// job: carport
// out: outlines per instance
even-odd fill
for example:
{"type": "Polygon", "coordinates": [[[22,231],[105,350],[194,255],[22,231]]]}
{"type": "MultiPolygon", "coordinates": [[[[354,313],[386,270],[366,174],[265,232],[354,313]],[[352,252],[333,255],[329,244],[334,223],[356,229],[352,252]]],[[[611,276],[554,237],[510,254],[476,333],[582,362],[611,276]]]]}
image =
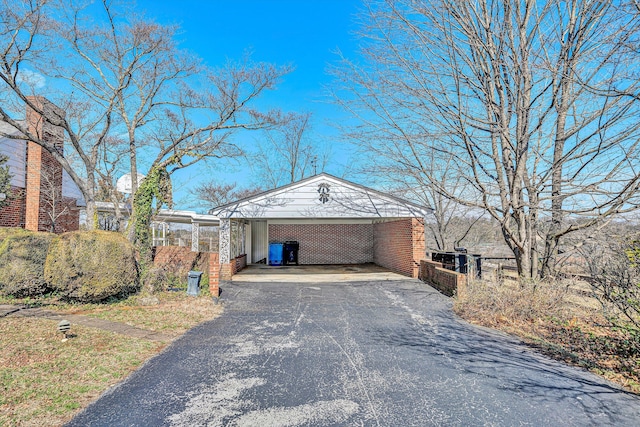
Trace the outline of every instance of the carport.
{"type": "Polygon", "coordinates": [[[269,265],[269,243],[295,241],[299,243],[299,265],[352,265],[372,263],[406,276],[417,277],[420,259],[424,258],[425,248],[424,219],[431,209],[373,189],[365,187],[325,173],[321,174],[269,191],[212,209],[209,213],[220,218],[219,254],[220,260],[220,279],[227,280],[246,264],[258,264],[269,265]]]}

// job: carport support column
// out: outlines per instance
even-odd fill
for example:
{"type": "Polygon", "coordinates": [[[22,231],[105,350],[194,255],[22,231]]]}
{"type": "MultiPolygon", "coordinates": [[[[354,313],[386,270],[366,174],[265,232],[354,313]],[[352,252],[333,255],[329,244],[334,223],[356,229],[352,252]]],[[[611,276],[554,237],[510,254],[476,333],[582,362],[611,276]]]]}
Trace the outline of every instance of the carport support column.
{"type": "Polygon", "coordinates": [[[194,222],[193,221],[191,225],[192,229],[191,231],[192,236],[191,251],[194,252],[199,252],[199,223],[194,222]]]}
{"type": "Polygon", "coordinates": [[[231,219],[220,219],[219,236],[219,248],[220,270],[220,280],[230,280],[232,275],[231,262],[231,219]]]}

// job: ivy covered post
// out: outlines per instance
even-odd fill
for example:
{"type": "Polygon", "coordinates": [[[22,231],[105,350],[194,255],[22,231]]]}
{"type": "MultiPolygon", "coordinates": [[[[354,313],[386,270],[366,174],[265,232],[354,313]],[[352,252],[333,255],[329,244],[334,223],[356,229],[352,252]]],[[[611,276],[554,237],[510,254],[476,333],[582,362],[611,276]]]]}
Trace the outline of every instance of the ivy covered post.
{"type": "Polygon", "coordinates": [[[129,227],[133,227],[133,241],[140,254],[140,262],[144,265],[150,263],[152,241],[150,228],[153,215],[165,204],[170,208],[172,207],[172,192],[170,176],[164,167],[153,167],[149,172],[145,179],[141,182],[133,198],[133,208],[132,223],[129,227]]]}

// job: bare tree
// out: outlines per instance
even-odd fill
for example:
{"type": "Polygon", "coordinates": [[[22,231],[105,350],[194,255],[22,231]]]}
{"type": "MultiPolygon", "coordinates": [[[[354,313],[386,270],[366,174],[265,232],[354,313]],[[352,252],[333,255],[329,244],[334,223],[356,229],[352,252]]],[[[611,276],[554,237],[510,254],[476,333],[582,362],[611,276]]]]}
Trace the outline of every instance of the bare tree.
{"type": "Polygon", "coordinates": [[[95,218],[95,204],[98,182],[113,183],[113,170],[131,171],[134,190],[134,208],[130,238],[138,240],[135,230],[144,230],[151,214],[163,202],[148,196],[156,182],[148,182],[144,195],[138,196],[137,172],[140,168],[141,149],[155,157],[143,161],[147,176],[168,177],[174,172],[211,156],[225,156],[233,151],[231,138],[238,131],[264,128],[279,123],[280,117],[277,111],[262,111],[252,108],[253,101],[265,91],[273,89],[279,78],[290,70],[262,63],[253,63],[247,58],[239,62],[230,62],[220,69],[207,69],[197,59],[177,47],[174,40],[176,28],[164,26],[137,16],[132,12],[105,0],[90,16],[77,2],[3,1],[3,18],[0,22],[0,79],[3,83],[0,117],[20,131],[16,137],[35,142],[51,152],[79,187],[86,201],[88,219],[95,218]],[[68,158],[62,157],[51,143],[13,117],[25,105],[41,115],[50,123],[63,129],[72,152],[68,158]],[[52,108],[38,96],[45,96],[61,108],[52,108]],[[146,207],[143,213],[134,211],[141,203],[146,207]],[[123,154],[129,161],[123,166],[123,154]]]}
{"type": "Polygon", "coordinates": [[[203,183],[195,187],[190,190],[191,195],[199,201],[201,205],[209,209],[227,204],[231,202],[255,195],[263,191],[261,188],[238,188],[238,183],[221,184],[211,181],[212,182],[203,183]]]}
{"type": "Polygon", "coordinates": [[[70,200],[63,197],[63,178],[62,169],[56,168],[34,168],[39,175],[40,187],[40,199],[47,219],[49,231],[53,233],[57,233],[70,231],[59,225],[59,221],[71,213],[70,200]]]}
{"type": "Polygon", "coordinates": [[[580,248],[580,253],[584,256],[588,272],[591,277],[590,283],[593,289],[593,295],[601,302],[605,317],[615,326],[631,333],[637,339],[640,328],[640,257],[639,236],[636,227],[624,227],[622,235],[613,236],[609,234],[604,238],[592,239],[580,248]]]}
{"type": "Polygon", "coordinates": [[[390,158],[409,159],[408,168],[417,168],[427,178],[431,174],[420,160],[432,150],[452,160],[452,174],[465,183],[465,193],[456,192],[451,180],[435,176],[428,182],[437,192],[461,204],[484,210],[501,225],[503,237],[515,256],[520,275],[527,277],[553,273],[561,239],[576,230],[587,228],[621,212],[636,208],[639,180],[638,165],[640,82],[638,78],[640,21],[639,9],[629,2],[576,0],[547,2],[492,0],[486,2],[392,0],[366,2],[361,64],[345,60],[336,72],[343,84],[340,101],[361,119],[358,140],[390,158]]]}
{"type": "Polygon", "coordinates": [[[0,42],[1,46],[0,79],[2,85],[0,91],[0,118],[20,132],[3,133],[2,136],[9,138],[18,138],[33,142],[43,147],[57,160],[70,175],[81,191],[87,203],[87,210],[90,217],[93,215],[94,201],[92,181],[95,175],[95,164],[91,165],[92,158],[84,149],[79,153],[85,166],[90,165],[83,175],[59,151],[54,141],[49,138],[43,127],[53,126],[62,129],[65,133],[71,131],[69,136],[72,143],[78,143],[78,136],[82,137],[82,131],[73,130],[68,117],[73,117],[73,100],[60,105],[64,108],[57,108],[37,95],[37,90],[44,86],[44,77],[34,70],[34,65],[48,62],[48,52],[56,49],[58,43],[51,36],[54,25],[48,18],[45,11],[49,6],[47,2],[11,2],[3,0],[0,6],[2,17],[0,21],[0,42]],[[45,119],[46,125],[40,126],[29,126],[28,121],[20,121],[15,117],[24,114],[25,106],[28,112],[32,112],[45,119]]]}
{"type": "MultiPolygon", "coordinates": [[[[461,176],[456,174],[456,169],[453,165],[454,160],[451,155],[445,156],[432,150],[425,150],[419,157],[401,147],[402,143],[396,144],[393,158],[387,151],[387,144],[371,147],[369,137],[364,141],[359,140],[361,134],[358,128],[353,133],[348,129],[343,129],[344,133],[359,145],[362,150],[357,154],[366,161],[362,169],[367,175],[376,175],[378,184],[389,189],[392,193],[400,195],[410,200],[415,200],[434,209],[432,215],[426,219],[425,228],[433,245],[432,249],[441,250],[452,250],[460,245],[469,234],[479,219],[483,217],[484,211],[466,206],[443,194],[431,182],[435,180],[446,185],[449,191],[453,194],[471,199],[476,193],[467,191],[468,186],[461,176]]],[[[393,135],[384,134],[382,130],[378,136],[388,144],[393,135]]]]}
{"type": "Polygon", "coordinates": [[[309,139],[309,133],[311,129],[311,113],[289,113],[283,117],[282,122],[279,126],[264,131],[265,141],[258,145],[257,153],[249,156],[250,165],[260,178],[261,185],[270,188],[274,188],[297,181],[322,171],[328,162],[329,152],[323,149],[309,139]]]}

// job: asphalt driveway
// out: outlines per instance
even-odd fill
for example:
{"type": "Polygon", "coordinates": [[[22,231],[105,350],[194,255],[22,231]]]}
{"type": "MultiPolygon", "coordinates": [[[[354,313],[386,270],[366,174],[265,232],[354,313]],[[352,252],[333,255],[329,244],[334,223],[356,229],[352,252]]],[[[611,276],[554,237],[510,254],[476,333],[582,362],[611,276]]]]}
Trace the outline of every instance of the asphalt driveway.
{"type": "Polygon", "coordinates": [[[223,288],[225,312],[220,318],[196,327],[80,414],[68,425],[75,426],[390,426],[578,426],[595,425],[640,426],[640,400],[593,375],[542,357],[505,335],[466,324],[452,314],[450,300],[415,279],[341,283],[252,283],[234,282],[223,288]]]}

